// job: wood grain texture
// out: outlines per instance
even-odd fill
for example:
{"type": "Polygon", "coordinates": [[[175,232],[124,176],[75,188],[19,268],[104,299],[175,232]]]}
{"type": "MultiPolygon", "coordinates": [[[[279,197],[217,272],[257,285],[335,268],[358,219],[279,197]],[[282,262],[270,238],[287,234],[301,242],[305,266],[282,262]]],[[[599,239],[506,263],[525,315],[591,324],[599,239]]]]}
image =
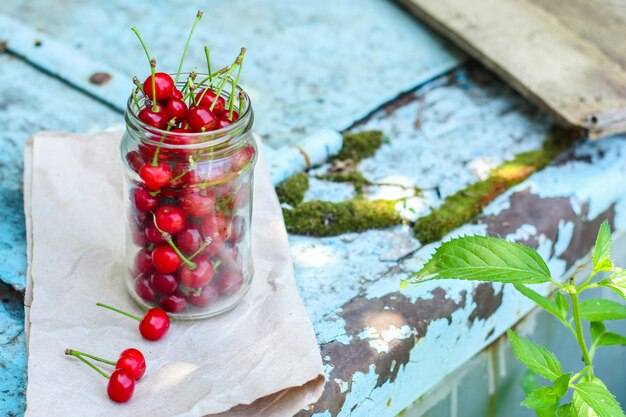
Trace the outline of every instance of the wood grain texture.
{"type": "Polygon", "coordinates": [[[507,81],[522,94],[547,110],[562,124],[586,129],[591,137],[600,137],[626,131],[626,48],[621,40],[626,32],[626,13],[616,13],[614,5],[602,0],[475,0],[471,2],[460,0],[398,0],[416,15],[456,42],[468,52],[507,81]]]}

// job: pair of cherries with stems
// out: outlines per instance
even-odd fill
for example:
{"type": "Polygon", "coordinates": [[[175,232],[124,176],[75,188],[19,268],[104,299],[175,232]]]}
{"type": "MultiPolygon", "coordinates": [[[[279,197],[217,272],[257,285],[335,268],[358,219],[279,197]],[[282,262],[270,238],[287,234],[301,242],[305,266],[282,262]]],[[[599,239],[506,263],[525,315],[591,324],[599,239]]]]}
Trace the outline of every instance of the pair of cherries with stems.
{"type": "MultiPolygon", "coordinates": [[[[110,399],[116,402],[121,403],[129,401],[133,395],[136,383],[146,373],[146,359],[140,350],[133,348],[128,348],[121,352],[116,362],[74,349],[66,349],[65,354],[77,358],[104,377],[108,379],[107,392],[110,399]],[[114,366],[115,370],[109,375],[86,358],[102,363],[114,366]]],[[[139,331],[144,338],[153,341],[158,340],[166,334],[170,326],[170,319],[166,312],[158,308],[153,308],[147,311],[143,318],[102,303],[97,303],[97,306],[103,307],[139,321],[139,331]]]]}

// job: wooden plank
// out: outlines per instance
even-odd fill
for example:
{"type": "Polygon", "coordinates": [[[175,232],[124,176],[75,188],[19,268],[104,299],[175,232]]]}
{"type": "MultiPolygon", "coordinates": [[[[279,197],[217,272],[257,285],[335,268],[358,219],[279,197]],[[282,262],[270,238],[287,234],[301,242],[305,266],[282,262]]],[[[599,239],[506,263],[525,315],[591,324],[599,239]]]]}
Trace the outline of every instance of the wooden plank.
{"type": "Polygon", "coordinates": [[[462,0],[397,0],[416,15],[450,38],[492,70],[502,77],[522,94],[547,110],[562,124],[586,129],[591,137],[600,137],[626,131],[626,71],[624,65],[624,47],[618,40],[623,38],[625,13],[614,13],[615,6],[603,0],[556,0],[476,0],[469,2],[462,0]]]}

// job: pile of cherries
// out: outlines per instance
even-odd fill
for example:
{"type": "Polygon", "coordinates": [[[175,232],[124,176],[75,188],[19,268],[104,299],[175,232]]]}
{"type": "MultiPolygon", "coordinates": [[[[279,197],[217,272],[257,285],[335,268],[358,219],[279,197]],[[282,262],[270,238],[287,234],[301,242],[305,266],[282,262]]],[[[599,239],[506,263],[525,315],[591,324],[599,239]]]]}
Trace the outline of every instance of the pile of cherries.
{"type": "MultiPolygon", "coordinates": [[[[129,166],[139,177],[130,191],[130,234],[138,248],[131,271],[135,293],[149,305],[157,305],[171,313],[180,313],[192,309],[205,309],[220,298],[230,297],[239,291],[245,280],[244,263],[247,255],[239,247],[248,229],[250,186],[250,170],[256,156],[256,148],[250,143],[232,147],[227,142],[211,146],[211,132],[228,126],[239,118],[244,98],[243,94],[238,95],[239,105],[235,108],[236,91],[245,52],[245,47],[231,65],[211,73],[209,51],[205,45],[208,75],[199,81],[195,69],[184,83],[178,81],[181,67],[174,78],[164,72],[155,72],[156,61],[150,54],[137,30],[133,27],[150,62],[151,73],[142,84],[136,79],[132,99],[136,108],[135,116],[149,127],[145,130],[152,136],[151,140],[140,142],[136,149],[129,150],[125,157],[129,166]],[[169,146],[196,144],[200,146],[169,146]],[[230,95],[223,96],[230,89],[230,95]]],[[[194,27],[202,15],[199,11],[194,27]]]]}

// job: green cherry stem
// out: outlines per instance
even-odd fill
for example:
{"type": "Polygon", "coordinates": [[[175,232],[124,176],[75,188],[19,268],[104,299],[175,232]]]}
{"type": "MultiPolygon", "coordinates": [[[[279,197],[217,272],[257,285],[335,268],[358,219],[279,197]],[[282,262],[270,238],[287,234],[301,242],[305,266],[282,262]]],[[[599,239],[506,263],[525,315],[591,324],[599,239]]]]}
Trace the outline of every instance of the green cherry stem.
{"type": "Polygon", "coordinates": [[[133,89],[132,91],[132,95],[133,101],[135,105],[136,106],[138,111],[141,111],[141,107],[137,98],[137,93],[136,95],[137,89],[133,89]]]}
{"type": "MultiPolygon", "coordinates": [[[[223,68],[202,80],[201,81],[197,86],[199,87],[200,86],[210,79],[214,79],[218,79],[217,76],[225,73],[228,72],[228,71],[230,67],[225,67],[223,68]]],[[[210,87],[210,84],[209,87],[205,88],[204,89],[198,100],[198,102],[202,102],[202,100],[204,96],[210,87]]],[[[211,80],[211,85],[212,83],[213,80],[211,80]]]]}
{"type": "Polygon", "coordinates": [[[202,9],[198,11],[190,32],[185,46],[183,52],[179,65],[175,78],[175,84],[177,83],[181,72],[182,68],[191,39],[195,29],[198,23],[201,19],[203,15],[202,9]]]}
{"type": "Polygon", "coordinates": [[[210,50],[208,46],[205,43],[204,50],[207,63],[207,67],[209,78],[211,75],[211,69],[210,54],[210,50]]]}
{"type": "Polygon", "coordinates": [[[157,223],[155,214],[152,212],[153,218],[153,223],[156,228],[161,234],[163,239],[167,241],[170,246],[180,258],[182,262],[186,264],[191,270],[195,269],[197,265],[193,262],[184,256],[174,243],[172,238],[170,234],[160,229],[157,223]]]}
{"type": "Polygon", "coordinates": [[[133,75],[132,80],[135,85],[140,92],[144,93],[143,88],[143,86],[139,80],[136,75],[133,75]]]}
{"type": "Polygon", "coordinates": [[[70,349],[66,349],[64,354],[73,356],[77,358],[83,362],[96,371],[101,375],[107,379],[110,379],[110,375],[109,375],[100,369],[82,356],[75,351],[74,351],[70,349]]]}
{"type": "MultiPolygon", "coordinates": [[[[216,97],[220,97],[221,93],[229,78],[236,68],[241,66],[244,56],[246,52],[246,47],[242,48],[240,53],[233,64],[228,71],[223,77],[218,89],[215,93],[216,97]]],[[[210,109],[212,112],[218,101],[218,100],[214,100],[209,109],[210,109]]]]}
{"type": "MultiPolygon", "coordinates": [[[[158,157],[161,147],[162,146],[157,146],[156,150],[153,157],[151,164],[153,166],[157,166],[158,164],[158,157]]],[[[171,119],[171,121],[170,119],[166,128],[166,132],[168,132],[172,129],[176,122],[175,118],[171,119]]],[[[164,133],[161,137],[159,144],[161,145],[164,141],[168,133],[164,133]]]]}
{"type": "Polygon", "coordinates": [[[155,76],[156,70],[156,59],[153,58],[150,62],[151,72],[152,95],[152,102],[153,100],[152,110],[155,112],[159,111],[158,110],[158,105],[156,99],[156,80],[155,76]]]}
{"type": "Polygon", "coordinates": [[[188,159],[189,163],[189,167],[183,172],[177,176],[172,179],[171,182],[174,183],[183,177],[193,169],[196,167],[196,163],[194,157],[190,155],[188,159]]]}
{"type": "Polygon", "coordinates": [[[65,354],[67,355],[78,356],[76,355],[85,357],[104,363],[111,365],[116,365],[116,362],[111,361],[100,357],[83,352],[76,350],[70,349],[66,349],[65,354]]]}
{"type": "Polygon", "coordinates": [[[135,320],[140,321],[143,319],[139,317],[130,313],[120,310],[116,308],[103,303],[96,303],[96,305],[113,311],[119,313],[135,320]]]}
{"type": "Polygon", "coordinates": [[[202,244],[188,259],[191,260],[203,251],[207,246],[211,244],[212,240],[212,239],[210,236],[206,238],[202,244]]]}
{"type": "Polygon", "coordinates": [[[236,78],[232,81],[232,86],[231,93],[229,99],[229,120],[233,121],[232,120],[234,108],[234,97],[237,84],[238,85],[242,70],[244,60],[244,56],[241,57],[241,62],[239,66],[236,78]]]}

